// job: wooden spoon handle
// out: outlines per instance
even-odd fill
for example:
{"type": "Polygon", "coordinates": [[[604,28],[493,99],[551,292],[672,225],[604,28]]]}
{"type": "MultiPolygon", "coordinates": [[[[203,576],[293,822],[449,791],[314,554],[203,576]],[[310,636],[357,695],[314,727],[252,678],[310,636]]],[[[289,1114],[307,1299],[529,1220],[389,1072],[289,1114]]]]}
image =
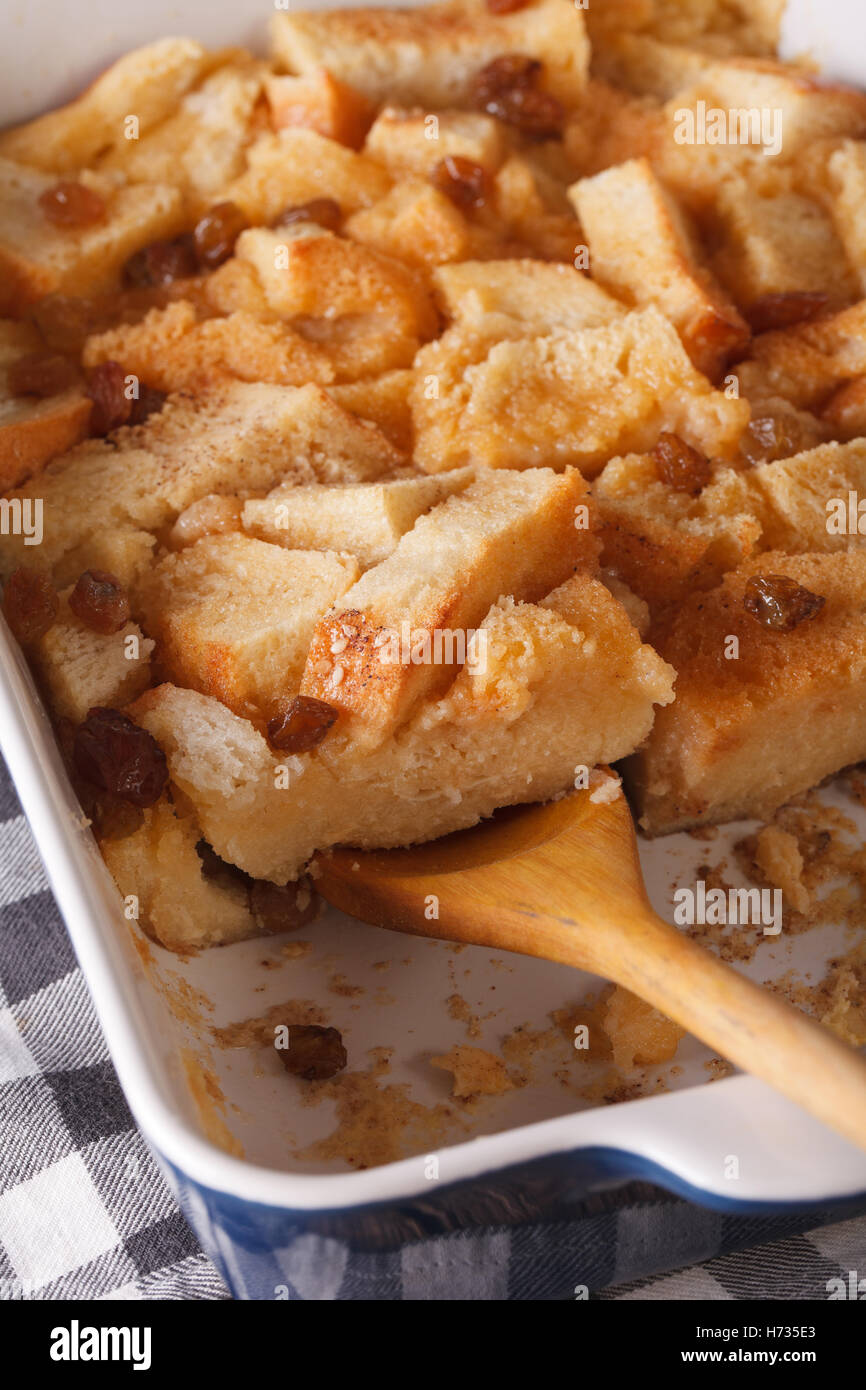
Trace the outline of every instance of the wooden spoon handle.
{"type": "MultiPolygon", "coordinates": [[[[759,1077],[862,1148],[866,1150],[866,1059],[823,1027],[777,995],[753,983],[655,914],[647,904],[642,912],[634,904],[628,922],[600,920],[594,924],[595,960],[589,964],[586,937],[582,929],[549,918],[545,923],[545,956],[605,975],[645,999],[745,1071],[759,1077]]],[[[606,908],[599,904],[600,917],[606,908]]]]}

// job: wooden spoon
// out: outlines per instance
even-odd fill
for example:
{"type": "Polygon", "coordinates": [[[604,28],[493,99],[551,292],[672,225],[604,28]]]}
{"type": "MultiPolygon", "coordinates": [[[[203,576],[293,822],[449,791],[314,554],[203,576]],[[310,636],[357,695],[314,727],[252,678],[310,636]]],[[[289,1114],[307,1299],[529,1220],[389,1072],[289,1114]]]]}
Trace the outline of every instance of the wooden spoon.
{"type": "Polygon", "coordinates": [[[866,1059],[778,996],[749,981],[657,915],[650,906],[642,878],[630,811],[621,791],[609,803],[596,803],[584,790],[544,805],[513,808],[474,828],[413,848],[383,851],[337,850],[320,857],[317,887],[328,902],[370,924],[413,934],[517,952],[567,964],[614,981],[645,999],[738,1066],[762,1079],[866,1150],[866,1059]]]}

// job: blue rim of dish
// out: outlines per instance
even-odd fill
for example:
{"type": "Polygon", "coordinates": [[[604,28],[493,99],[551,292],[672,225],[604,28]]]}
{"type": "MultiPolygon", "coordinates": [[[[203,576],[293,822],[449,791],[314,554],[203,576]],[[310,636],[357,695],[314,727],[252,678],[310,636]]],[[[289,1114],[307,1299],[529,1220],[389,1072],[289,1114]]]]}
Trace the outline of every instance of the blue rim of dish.
{"type": "Polygon", "coordinates": [[[273,1225],[284,1223],[325,1234],[345,1236],[354,1227],[369,1237],[377,1231],[385,1246],[482,1227],[530,1225],[574,1218],[575,1206],[634,1181],[651,1185],[671,1195],[717,1212],[762,1217],[866,1209],[866,1191],[800,1200],[769,1201],[731,1198],[696,1186],[653,1160],[629,1150],[594,1145],[543,1155],[406,1196],[338,1208],[293,1208],[254,1201],[206,1186],[160,1154],[161,1162],[173,1175],[179,1187],[206,1196],[208,1211],[220,1227],[220,1215],[228,1217],[238,1233],[243,1227],[243,1212],[253,1219],[257,1214],[273,1225]]]}

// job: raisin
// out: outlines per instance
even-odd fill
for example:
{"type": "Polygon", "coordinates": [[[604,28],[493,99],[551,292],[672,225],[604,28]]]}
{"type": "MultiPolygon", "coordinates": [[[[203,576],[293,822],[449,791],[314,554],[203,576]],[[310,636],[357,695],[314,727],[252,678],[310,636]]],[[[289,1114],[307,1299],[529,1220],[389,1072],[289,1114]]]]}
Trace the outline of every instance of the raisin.
{"type": "Polygon", "coordinates": [[[287,226],[302,222],[311,222],[335,232],[339,230],[342,220],[342,211],[340,205],[336,200],[326,197],[321,197],[302,204],[289,206],[281,213],[276,222],[275,226],[287,226]]]}
{"type": "Polygon", "coordinates": [[[105,201],[94,191],[81,183],[73,181],[61,181],[41,194],[38,203],[47,220],[56,226],[70,228],[88,227],[103,221],[106,214],[105,201]]]}
{"type": "Polygon", "coordinates": [[[560,134],[564,118],[564,111],[557,99],[548,93],[530,88],[518,88],[488,103],[486,109],[488,113],[519,129],[523,134],[540,139],[551,138],[560,134]]]}
{"type": "Polygon", "coordinates": [[[475,100],[480,109],[516,127],[529,136],[543,138],[559,135],[565,116],[564,109],[554,96],[537,88],[537,84],[542,68],[540,61],[518,54],[507,54],[494,59],[483,68],[475,79],[475,100]]]}
{"type": "Polygon", "coordinates": [[[90,420],[90,433],[95,436],[103,436],[127,423],[131,415],[132,403],[127,397],[125,389],[125,371],[117,362],[107,361],[91,369],[88,375],[87,395],[93,402],[90,420]]]}
{"type": "Polygon", "coordinates": [[[150,288],[167,286],[177,280],[190,278],[196,275],[198,267],[192,236],[185,236],[172,241],[157,241],[141,249],[130,257],[124,266],[123,275],[124,284],[130,288],[150,288]]]}
{"type": "Polygon", "coordinates": [[[754,334],[785,329],[813,319],[826,307],[828,301],[826,294],[811,292],[792,292],[765,295],[753,302],[744,312],[754,334]]]}
{"type": "Polygon", "coordinates": [[[130,412],[128,420],[129,425],[137,425],[143,423],[153,414],[159,413],[162,409],[167,398],[166,393],[140,383],[138,397],[133,399],[130,403],[130,412]]]}
{"type": "Polygon", "coordinates": [[[91,786],[79,777],[73,777],[73,784],[83,810],[100,840],[119,840],[127,838],[141,828],[144,817],[142,808],[91,786]]]}
{"type": "Polygon", "coordinates": [[[87,627],[103,635],[110,635],[122,629],[129,620],[130,606],[128,598],[120,582],[113,574],[100,570],[86,570],[78,579],[68,599],[70,610],[87,627]]]}
{"type": "Polygon", "coordinates": [[[11,574],[3,590],[3,613],[12,632],[20,644],[25,645],[38,641],[53,625],[59,610],[59,598],[48,577],[40,571],[21,566],[11,574]]]}
{"type": "Polygon", "coordinates": [[[210,880],[231,880],[249,887],[252,883],[250,877],[242,870],[220,857],[205,840],[199,840],[195,847],[201,862],[203,877],[210,880]]]}
{"type": "Polygon", "coordinates": [[[766,627],[778,631],[791,631],[801,623],[815,617],[825,605],[825,598],[810,591],[788,576],[773,574],[750,577],[745,586],[743,604],[745,609],[766,627]]]}
{"type": "Polygon", "coordinates": [[[260,931],[269,935],[296,930],[314,917],[318,909],[318,901],[309,880],[302,879],[283,887],[264,880],[255,880],[251,883],[249,897],[250,910],[260,931]]]}
{"type": "Polygon", "coordinates": [[[495,15],[502,15],[512,13],[525,7],[529,0],[486,0],[486,7],[489,12],[495,15]]]}
{"type": "Polygon", "coordinates": [[[22,357],[10,365],[7,374],[7,386],[12,396],[19,397],[31,395],[46,398],[57,395],[67,390],[78,381],[78,373],[73,363],[61,355],[36,352],[22,357]]]}
{"type": "Polygon", "coordinates": [[[277,750],[293,753],[308,751],[320,743],[337,718],[337,711],[327,703],[313,697],[297,696],[290,703],[284,712],[272,719],[268,725],[267,735],[271,746],[277,750]]]}
{"type": "Polygon", "coordinates": [[[137,807],[151,806],[158,800],[168,781],[168,768],[164,753],[149,732],[139,727],[125,715],[114,709],[93,707],[76,731],[74,741],[74,759],[76,771],[91,785],[137,807]]]}
{"type": "Polygon", "coordinates": [[[676,490],[697,496],[710,480],[712,470],[708,459],[674,433],[662,432],[651,453],[660,481],[676,490]]]}
{"type": "Polygon", "coordinates": [[[521,88],[528,88],[535,85],[541,72],[541,64],[539,60],[520,54],[504,54],[492,60],[475,76],[475,94],[478,104],[484,108],[487,101],[495,99],[505,92],[521,88]]]}
{"type": "Polygon", "coordinates": [[[340,1032],[336,1028],[314,1025],[288,1025],[289,1044],[287,1048],[276,1048],[277,1054],[286,1070],[291,1074],[307,1081],[319,1081],[329,1079],[341,1072],[347,1065],[348,1057],[340,1032]]]}
{"type": "Polygon", "coordinates": [[[220,265],[231,256],[238,236],[249,224],[240,208],[230,200],[212,206],[197,223],[192,234],[195,253],[200,265],[205,268],[212,269],[220,265]]]}
{"type": "Polygon", "coordinates": [[[791,457],[814,447],[816,442],[814,430],[801,423],[793,411],[790,416],[759,416],[752,419],[741,439],[740,448],[745,459],[752,465],[791,457]]]}
{"type": "Polygon", "coordinates": [[[448,155],[435,165],[430,174],[430,181],[437,190],[446,196],[461,209],[467,211],[484,206],[488,193],[488,176],[483,166],[459,155],[448,155]]]}

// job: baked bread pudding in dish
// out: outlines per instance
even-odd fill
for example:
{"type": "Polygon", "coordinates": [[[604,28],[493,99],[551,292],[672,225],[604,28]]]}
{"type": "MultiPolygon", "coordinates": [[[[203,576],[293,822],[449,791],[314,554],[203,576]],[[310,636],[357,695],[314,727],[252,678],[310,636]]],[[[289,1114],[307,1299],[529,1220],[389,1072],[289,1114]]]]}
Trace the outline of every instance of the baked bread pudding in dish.
{"type": "Polygon", "coordinates": [[[170,37],[124,56],[69,105],[0,135],[0,562],[4,613],[42,688],[82,804],[121,892],[139,898],[141,926],[165,946],[183,952],[297,925],[316,910],[306,871],[317,851],[409,845],[472,825],[501,807],[556,797],[586,782],[596,764],[620,764],[642,828],[652,835],[773,811],[866,755],[866,367],[866,98],[774,58],[780,0],[605,0],[584,9],[567,0],[458,0],[424,8],[276,13],[267,58],[170,37]]]}

